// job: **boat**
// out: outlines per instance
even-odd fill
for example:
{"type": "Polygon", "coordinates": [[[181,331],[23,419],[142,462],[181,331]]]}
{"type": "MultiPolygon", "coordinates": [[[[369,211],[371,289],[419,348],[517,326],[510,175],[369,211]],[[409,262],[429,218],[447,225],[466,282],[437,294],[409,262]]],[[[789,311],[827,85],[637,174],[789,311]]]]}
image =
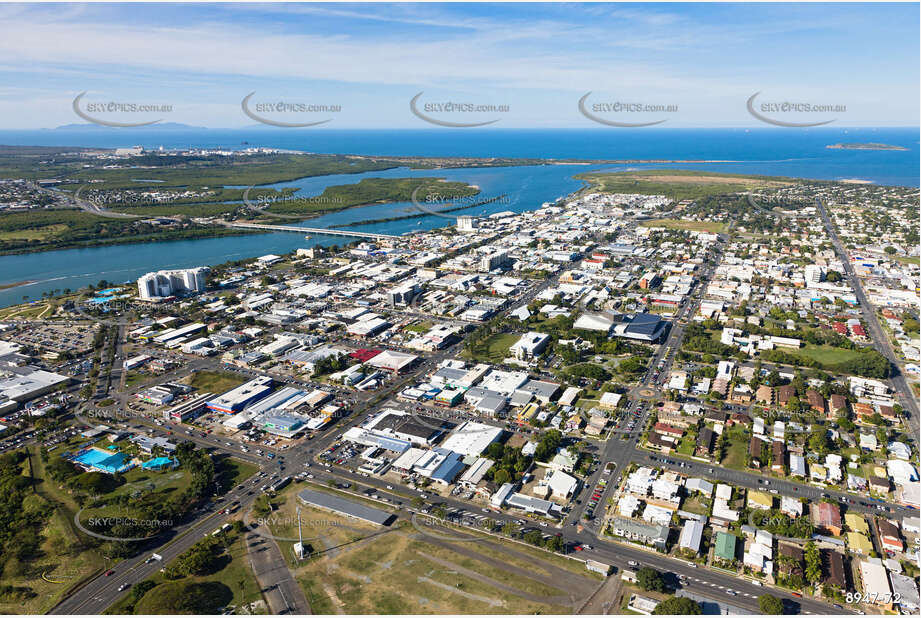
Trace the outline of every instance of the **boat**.
{"type": "Polygon", "coordinates": [[[304,238],[306,240],[311,238],[311,236],[309,235],[305,235],[304,238]]]}

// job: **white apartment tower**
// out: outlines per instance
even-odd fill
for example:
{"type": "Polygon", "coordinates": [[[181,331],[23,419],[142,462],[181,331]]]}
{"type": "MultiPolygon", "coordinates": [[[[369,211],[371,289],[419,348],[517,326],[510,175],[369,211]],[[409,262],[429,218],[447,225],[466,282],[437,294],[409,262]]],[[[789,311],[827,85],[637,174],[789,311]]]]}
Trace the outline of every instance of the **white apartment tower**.
{"type": "Polygon", "coordinates": [[[139,278],[138,282],[139,298],[146,300],[166,297],[185,292],[203,292],[206,287],[206,277],[210,269],[206,267],[197,267],[192,269],[174,270],[166,270],[148,273],[139,278]]]}

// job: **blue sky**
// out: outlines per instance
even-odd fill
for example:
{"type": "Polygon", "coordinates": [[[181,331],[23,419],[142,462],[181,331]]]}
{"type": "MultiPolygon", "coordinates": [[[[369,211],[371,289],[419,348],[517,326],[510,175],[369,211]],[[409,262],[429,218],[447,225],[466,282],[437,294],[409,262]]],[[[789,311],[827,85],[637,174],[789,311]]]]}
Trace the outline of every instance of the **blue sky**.
{"type": "Polygon", "coordinates": [[[255,124],[240,111],[243,97],[255,91],[252,101],[340,105],[336,113],[260,114],[271,119],[300,122],[331,118],[328,128],[430,127],[409,111],[410,98],[424,91],[420,104],[446,101],[509,106],[507,112],[432,113],[428,116],[451,121],[499,120],[497,127],[598,127],[578,111],[578,99],[591,90],[588,103],[621,102],[677,106],[677,111],[620,113],[602,110],[598,115],[621,122],[665,121],[668,127],[765,126],[746,111],[746,99],[760,91],[758,103],[789,102],[847,106],[845,112],[793,114],[782,118],[802,121],[834,119],[837,126],[917,126],[919,114],[919,4],[340,4],[0,5],[0,129],[29,129],[84,122],[71,110],[74,97],[87,90],[85,101],[172,105],[170,113],[97,114],[103,118],[133,121],[156,119],[210,127],[241,127],[255,124]]]}

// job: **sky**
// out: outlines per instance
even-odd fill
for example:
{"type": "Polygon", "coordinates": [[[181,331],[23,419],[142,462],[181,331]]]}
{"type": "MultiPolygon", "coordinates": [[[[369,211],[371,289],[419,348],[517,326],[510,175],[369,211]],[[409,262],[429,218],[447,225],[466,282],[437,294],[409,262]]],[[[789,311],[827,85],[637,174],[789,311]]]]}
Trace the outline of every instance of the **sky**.
{"type": "Polygon", "coordinates": [[[94,120],[134,123],[157,120],[214,128],[250,127],[262,122],[326,123],[321,128],[426,128],[442,122],[465,124],[495,121],[491,126],[506,128],[592,128],[600,120],[621,123],[660,123],[664,127],[764,127],[766,121],[748,112],[747,101],[758,92],[752,108],[767,119],[806,123],[833,120],[836,126],[919,126],[919,4],[901,4],[633,4],[363,4],[0,4],[0,129],[33,129],[88,122],[74,111],[74,98],[85,92],[76,106],[94,120]],[[831,106],[817,111],[795,111],[771,105],[785,103],[831,106]],[[155,110],[120,111],[108,103],[162,106],[155,110]],[[269,104],[295,105],[295,111],[277,112],[269,104]],[[327,106],[318,112],[306,105],[327,106]]]}

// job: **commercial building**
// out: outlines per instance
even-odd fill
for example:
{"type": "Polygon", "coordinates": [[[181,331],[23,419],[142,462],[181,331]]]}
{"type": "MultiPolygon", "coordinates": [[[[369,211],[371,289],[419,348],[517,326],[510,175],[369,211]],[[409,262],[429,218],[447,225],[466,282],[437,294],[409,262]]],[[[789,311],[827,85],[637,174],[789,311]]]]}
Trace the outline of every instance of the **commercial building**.
{"type": "Polygon", "coordinates": [[[615,535],[630,539],[646,545],[650,545],[661,551],[665,551],[669,530],[668,526],[644,523],[620,517],[614,517],[611,521],[611,530],[615,535]]]}
{"type": "Polygon", "coordinates": [[[550,338],[547,334],[535,332],[529,332],[521,336],[517,342],[510,347],[509,351],[517,360],[529,360],[540,354],[548,345],[550,338]]]}
{"type": "Polygon", "coordinates": [[[482,272],[490,272],[497,269],[505,267],[511,263],[511,259],[506,251],[498,251],[481,257],[479,263],[479,270],[482,272]]]}
{"type": "Polygon", "coordinates": [[[70,378],[66,376],[30,367],[26,367],[24,372],[0,379],[0,405],[5,405],[5,402],[11,401],[20,404],[44,395],[69,382],[70,378]]]}
{"type": "Polygon", "coordinates": [[[478,456],[484,452],[491,444],[499,439],[503,430],[498,427],[472,421],[465,421],[448,436],[440,446],[445,449],[452,451],[464,457],[473,455],[478,456]]]}
{"type": "Polygon", "coordinates": [[[207,406],[210,410],[221,412],[225,414],[233,414],[240,411],[248,405],[267,395],[271,390],[273,382],[271,377],[265,376],[260,376],[207,402],[207,406]]]}
{"type": "Polygon", "coordinates": [[[420,288],[419,282],[415,280],[409,280],[387,291],[387,296],[390,306],[407,306],[419,292],[420,288]]]}
{"type": "Polygon", "coordinates": [[[475,217],[467,215],[462,215],[457,218],[457,230],[460,232],[475,232],[479,227],[479,219],[475,217]]]}
{"type": "Polygon", "coordinates": [[[639,313],[632,316],[624,315],[620,316],[620,321],[613,326],[613,333],[615,336],[647,342],[656,342],[661,338],[668,323],[656,314],[639,313]]]}

